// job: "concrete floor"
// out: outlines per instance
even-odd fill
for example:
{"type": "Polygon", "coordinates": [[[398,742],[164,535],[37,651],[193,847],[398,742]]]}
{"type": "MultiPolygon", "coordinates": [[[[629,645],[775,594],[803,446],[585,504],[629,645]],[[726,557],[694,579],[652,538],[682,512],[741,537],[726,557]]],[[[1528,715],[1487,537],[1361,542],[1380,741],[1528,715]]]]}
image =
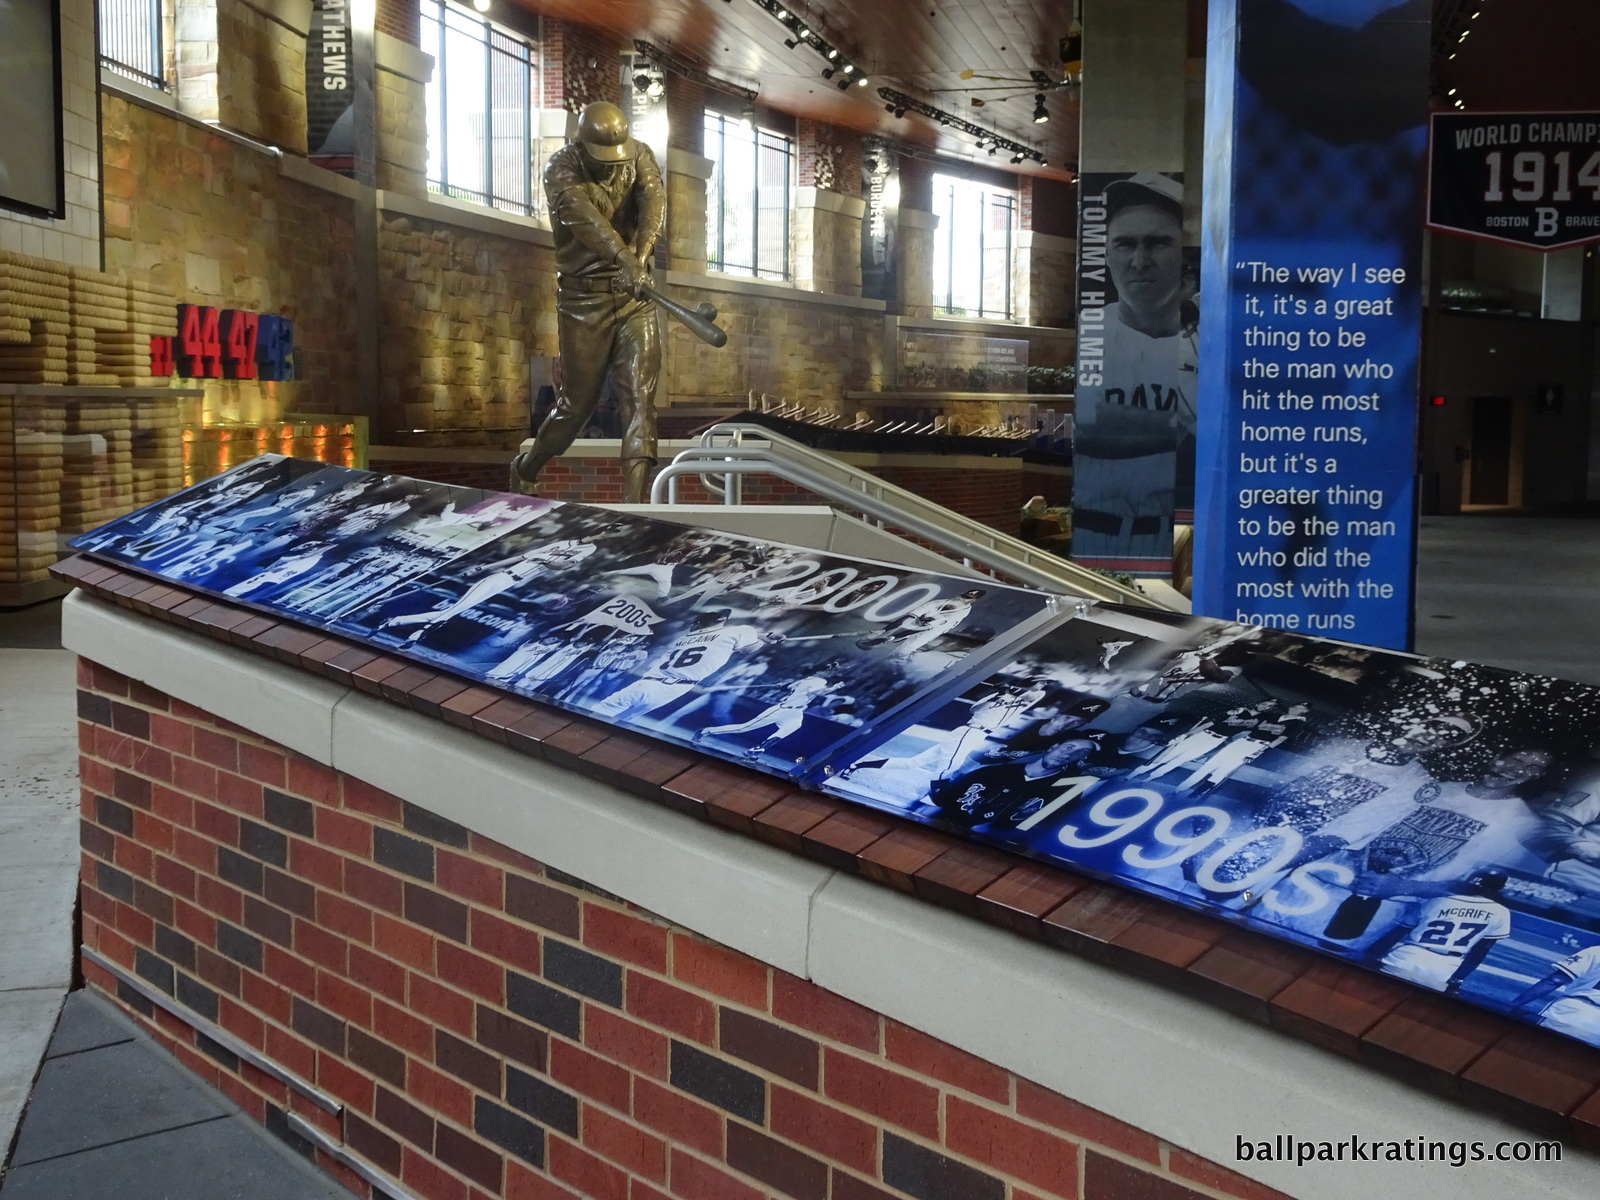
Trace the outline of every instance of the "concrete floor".
{"type": "Polygon", "coordinates": [[[72,976],[72,921],[77,877],[77,761],[74,662],[59,642],[59,602],[0,614],[0,915],[0,1081],[0,1156],[10,1142],[72,976]]]}
{"type": "Polygon", "coordinates": [[[1454,517],[1425,517],[1421,523],[1416,615],[1416,648],[1419,653],[1461,659],[1600,685],[1600,519],[1474,515],[1454,517]]]}

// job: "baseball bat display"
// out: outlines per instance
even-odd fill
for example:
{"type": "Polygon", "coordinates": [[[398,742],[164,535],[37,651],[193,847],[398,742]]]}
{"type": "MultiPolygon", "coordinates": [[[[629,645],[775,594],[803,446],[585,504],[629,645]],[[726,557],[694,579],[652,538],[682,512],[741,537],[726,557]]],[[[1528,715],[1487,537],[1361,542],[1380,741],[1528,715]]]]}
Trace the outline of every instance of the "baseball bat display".
{"type": "Polygon", "coordinates": [[[690,309],[670,298],[652,286],[647,284],[640,290],[643,296],[654,301],[693,332],[700,339],[718,348],[726,345],[728,338],[727,332],[715,324],[717,311],[711,304],[703,302],[694,309],[690,309]]]}

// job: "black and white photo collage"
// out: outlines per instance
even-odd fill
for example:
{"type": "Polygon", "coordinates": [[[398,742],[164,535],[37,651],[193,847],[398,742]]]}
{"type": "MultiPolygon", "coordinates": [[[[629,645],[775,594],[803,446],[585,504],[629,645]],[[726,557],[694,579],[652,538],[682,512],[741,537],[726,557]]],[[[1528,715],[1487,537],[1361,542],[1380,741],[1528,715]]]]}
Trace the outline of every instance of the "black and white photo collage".
{"type": "Polygon", "coordinates": [[[871,562],[627,513],[264,456],[80,537],[74,548],[617,725],[815,786],[841,797],[1161,896],[1600,1045],[1600,689],[1567,681],[1372,649],[1264,628],[1113,605],[1078,606],[983,577],[871,562]]]}

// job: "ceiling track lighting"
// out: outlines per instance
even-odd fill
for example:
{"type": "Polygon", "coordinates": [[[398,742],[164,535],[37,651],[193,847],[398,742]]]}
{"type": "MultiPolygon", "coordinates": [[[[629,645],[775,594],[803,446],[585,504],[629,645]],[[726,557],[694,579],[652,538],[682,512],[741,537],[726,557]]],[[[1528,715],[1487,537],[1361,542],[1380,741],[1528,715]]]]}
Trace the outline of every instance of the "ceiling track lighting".
{"type": "Polygon", "coordinates": [[[847,90],[852,82],[865,87],[868,78],[858,73],[856,67],[844,59],[839,50],[828,42],[797,14],[773,0],[755,0],[756,4],[782,24],[789,33],[784,39],[784,46],[792,51],[804,45],[816,50],[827,61],[821,73],[822,78],[831,82],[841,91],[847,90]],[[848,78],[835,79],[841,73],[848,78]]]}
{"type": "MultiPolygon", "coordinates": [[[[662,70],[669,70],[680,76],[726,94],[732,95],[753,104],[758,94],[756,90],[710,75],[701,68],[646,40],[636,39],[634,43],[635,52],[653,63],[662,70]]],[[[665,89],[660,80],[655,83],[665,89]]]]}
{"type": "Polygon", "coordinates": [[[974,138],[977,150],[986,150],[991,157],[1003,149],[1012,155],[1011,162],[1017,164],[1030,160],[1043,165],[1045,161],[1043,153],[965,120],[960,117],[929,105],[895,89],[880,86],[877,93],[884,102],[884,109],[898,118],[911,111],[938,122],[941,127],[953,128],[974,138]]]}
{"type": "Polygon", "coordinates": [[[1045,103],[1045,96],[1042,92],[1035,95],[1035,106],[1032,119],[1035,124],[1047,123],[1050,118],[1045,103]]]}

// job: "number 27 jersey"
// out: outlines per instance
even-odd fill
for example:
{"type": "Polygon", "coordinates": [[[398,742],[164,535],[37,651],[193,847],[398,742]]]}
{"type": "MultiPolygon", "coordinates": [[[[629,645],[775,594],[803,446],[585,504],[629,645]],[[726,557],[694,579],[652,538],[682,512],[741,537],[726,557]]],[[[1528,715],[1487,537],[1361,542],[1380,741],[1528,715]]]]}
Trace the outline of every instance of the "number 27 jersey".
{"type": "Polygon", "coordinates": [[[1482,941],[1505,938],[1511,931],[1510,911],[1502,904],[1477,896],[1457,896],[1434,898],[1422,905],[1416,925],[1405,941],[1439,953],[1462,955],[1482,941]]]}

